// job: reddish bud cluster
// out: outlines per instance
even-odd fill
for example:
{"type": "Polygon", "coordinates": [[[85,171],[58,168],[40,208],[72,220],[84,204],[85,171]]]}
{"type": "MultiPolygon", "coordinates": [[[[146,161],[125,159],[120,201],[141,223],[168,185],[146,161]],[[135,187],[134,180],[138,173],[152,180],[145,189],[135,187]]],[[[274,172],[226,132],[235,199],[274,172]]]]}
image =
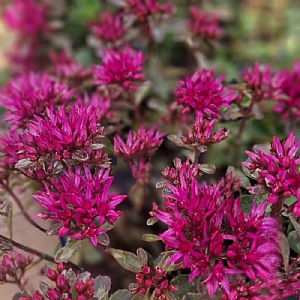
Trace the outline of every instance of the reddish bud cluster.
{"type": "Polygon", "coordinates": [[[201,147],[202,145],[202,150],[206,145],[205,150],[209,146],[213,144],[218,143],[227,138],[229,134],[229,130],[223,129],[225,128],[220,128],[216,133],[212,133],[213,128],[216,122],[216,120],[214,119],[207,121],[204,120],[202,114],[196,114],[196,119],[192,129],[190,129],[187,135],[188,136],[182,136],[181,138],[184,143],[193,146],[201,147]]]}
{"type": "Polygon", "coordinates": [[[106,44],[111,44],[113,45],[117,43],[124,38],[126,31],[125,27],[123,25],[123,18],[121,14],[111,14],[111,13],[107,11],[103,11],[100,15],[100,20],[97,22],[93,23],[91,28],[94,35],[97,38],[106,44]]]}
{"type": "Polygon", "coordinates": [[[12,253],[8,254],[4,254],[1,259],[0,266],[0,282],[3,283],[9,282],[10,283],[14,283],[20,285],[24,284],[24,275],[27,268],[32,262],[33,260],[33,256],[30,256],[26,257],[22,254],[16,251],[12,253]]]}
{"type": "Polygon", "coordinates": [[[214,39],[216,39],[220,37],[221,33],[221,29],[218,24],[218,18],[217,14],[211,14],[200,10],[198,7],[194,6],[190,6],[189,11],[190,15],[187,24],[188,28],[195,37],[214,39]]]}
{"type": "Polygon", "coordinates": [[[177,288],[169,283],[169,281],[167,278],[167,272],[163,269],[156,267],[152,270],[149,266],[143,264],[142,268],[142,272],[136,274],[136,284],[131,286],[131,290],[132,294],[146,294],[151,288],[153,291],[154,299],[168,299],[168,292],[173,292],[177,290],[177,288]]]}
{"type": "Polygon", "coordinates": [[[85,273],[89,276],[76,276],[72,270],[66,270],[63,264],[59,263],[57,266],[56,270],[46,267],[44,271],[47,278],[54,282],[55,286],[56,287],[52,288],[47,284],[42,282],[41,287],[43,294],[36,290],[32,295],[21,296],[19,299],[22,300],[43,300],[47,299],[52,300],[64,299],[69,300],[90,300],[94,299],[94,279],[87,273],[85,273]]]}

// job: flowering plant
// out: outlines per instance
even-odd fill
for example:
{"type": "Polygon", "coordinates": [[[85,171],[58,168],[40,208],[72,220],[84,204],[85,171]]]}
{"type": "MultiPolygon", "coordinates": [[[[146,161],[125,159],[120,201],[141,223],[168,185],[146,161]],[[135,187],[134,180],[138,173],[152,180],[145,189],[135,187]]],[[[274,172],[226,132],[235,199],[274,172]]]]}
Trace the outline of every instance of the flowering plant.
{"type": "Polygon", "coordinates": [[[6,25],[19,34],[17,52],[7,58],[12,61],[11,78],[1,87],[0,101],[7,130],[2,130],[0,137],[0,216],[9,230],[0,232],[0,282],[15,284],[19,290],[13,295],[13,300],[115,300],[119,299],[154,300],[220,299],[225,300],[276,299],[300,295],[300,162],[298,121],[300,73],[299,62],[295,62],[292,70],[275,70],[257,61],[242,72],[238,79],[230,81],[208,62],[203,65],[205,55],[189,39],[210,43],[222,37],[225,31],[219,24],[218,14],[208,13],[194,5],[188,8],[185,20],[187,59],[179,72],[163,73],[164,37],[157,39],[157,28],[166,26],[165,19],[172,16],[176,20],[176,5],[168,1],[143,1],[137,0],[111,1],[84,24],[90,54],[88,63],[72,53],[77,42],[57,43],[58,28],[52,22],[61,20],[67,9],[61,13],[57,4],[44,1],[15,0],[3,11],[6,25]],[[15,205],[32,228],[56,239],[48,253],[16,241],[13,225],[15,205]],[[283,122],[269,135],[259,137],[248,129],[279,113],[283,122]],[[39,287],[31,285],[30,268],[40,268],[41,261],[50,263],[42,269],[46,279],[41,279],[39,287]],[[40,47],[46,60],[39,63],[40,47]],[[20,47],[28,47],[29,52],[21,53],[20,47]],[[27,202],[38,211],[34,215],[27,202]]]}

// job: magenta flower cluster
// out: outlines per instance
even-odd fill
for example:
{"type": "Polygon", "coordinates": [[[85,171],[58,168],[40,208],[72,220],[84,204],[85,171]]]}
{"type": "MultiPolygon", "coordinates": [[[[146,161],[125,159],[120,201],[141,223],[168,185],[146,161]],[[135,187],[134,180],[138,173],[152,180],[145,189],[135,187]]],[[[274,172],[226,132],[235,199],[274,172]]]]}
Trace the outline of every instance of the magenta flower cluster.
{"type": "Polygon", "coordinates": [[[203,38],[216,39],[220,37],[222,31],[221,30],[220,26],[218,24],[218,18],[217,14],[210,14],[204,11],[202,11],[196,6],[190,6],[189,9],[189,14],[190,14],[189,18],[187,22],[187,26],[190,32],[196,37],[203,38]]]}
{"type": "Polygon", "coordinates": [[[96,248],[98,241],[98,236],[107,232],[106,222],[112,225],[121,215],[121,211],[115,211],[116,206],[123,201],[127,196],[123,195],[107,194],[113,180],[113,176],[109,176],[109,169],[105,170],[95,171],[93,175],[88,167],[84,165],[83,172],[81,168],[76,168],[74,172],[70,169],[63,172],[65,174],[57,179],[51,179],[49,184],[45,182],[45,190],[37,193],[34,197],[40,205],[46,209],[45,213],[41,213],[36,217],[44,219],[50,219],[55,221],[61,223],[61,227],[58,232],[59,236],[69,235],[73,239],[80,240],[88,237],[96,248]]]}
{"type": "Polygon", "coordinates": [[[125,12],[132,15],[136,17],[138,23],[147,24],[149,20],[150,17],[157,16],[168,15],[172,13],[173,11],[173,6],[171,2],[167,2],[163,4],[160,4],[158,0],[125,0],[125,12]]]}
{"type": "Polygon", "coordinates": [[[123,24],[123,18],[121,14],[113,14],[107,11],[103,11],[100,15],[100,20],[92,24],[91,27],[92,32],[96,38],[100,40],[104,43],[110,45],[114,45],[119,42],[123,40],[125,33],[126,35],[126,30],[123,24]]]}
{"type": "Polygon", "coordinates": [[[292,196],[293,195],[297,200],[289,207],[289,211],[292,211],[298,218],[300,215],[300,195],[299,191],[300,185],[300,175],[298,169],[300,162],[300,158],[298,152],[300,143],[300,139],[295,141],[295,136],[293,132],[291,132],[285,141],[280,141],[277,137],[273,137],[270,149],[270,153],[266,153],[261,150],[256,152],[245,151],[251,160],[249,161],[241,163],[246,167],[262,188],[258,189],[258,186],[250,187],[249,189],[253,194],[262,193],[268,193],[266,200],[271,203],[276,203],[292,196]]]}
{"type": "Polygon", "coordinates": [[[145,59],[141,51],[135,53],[131,48],[127,47],[123,50],[114,50],[108,49],[103,53],[102,58],[102,65],[98,65],[94,66],[94,77],[96,85],[117,85],[125,89],[136,90],[139,82],[144,79],[145,76],[143,72],[143,68],[142,64],[145,59]]]}
{"type": "Polygon", "coordinates": [[[280,93],[276,100],[276,104],[273,108],[274,111],[282,116],[284,120],[293,119],[297,120],[300,115],[300,62],[295,62],[292,70],[284,70],[280,71],[276,74],[276,78],[279,83],[280,93]]]}
{"type": "Polygon", "coordinates": [[[207,148],[208,146],[213,144],[218,143],[227,138],[229,134],[229,130],[222,128],[218,129],[218,132],[212,133],[216,120],[214,119],[208,121],[204,120],[202,114],[196,113],[196,119],[192,129],[190,129],[186,136],[181,137],[182,141],[187,145],[196,146],[203,149],[203,153],[207,148]]]}
{"type": "Polygon", "coordinates": [[[6,156],[5,162],[19,169],[29,177],[43,179],[54,172],[57,166],[57,162],[64,161],[68,166],[83,163],[92,163],[96,166],[101,167],[109,167],[109,161],[107,155],[102,152],[103,144],[102,145],[104,127],[99,126],[97,118],[97,110],[92,106],[85,108],[81,105],[77,104],[68,108],[68,113],[64,105],[55,110],[53,106],[46,110],[46,118],[37,116],[29,122],[26,131],[19,133],[15,131],[10,131],[7,135],[2,137],[3,147],[2,151],[6,156]]]}
{"type": "Polygon", "coordinates": [[[6,110],[5,116],[5,120],[9,121],[13,129],[24,128],[30,120],[34,119],[34,116],[38,116],[42,117],[45,113],[46,109],[49,108],[53,105],[65,105],[72,95],[72,90],[65,84],[57,82],[50,77],[45,73],[29,73],[20,75],[18,77],[11,79],[1,91],[0,96],[1,105],[5,106],[6,110]]]}
{"type": "Polygon", "coordinates": [[[154,126],[147,131],[146,127],[142,124],[137,132],[130,131],[127,137],[126,143],[124,143],[120,136],[116,135],[114,138],[114,154],[121,157],[125,158],[129,163],[132,173],[133,177],[142,185],[148,182],[149,184],[150,177],[150,173],[152,168],[152,164],[148,161],[149,157],[153,155],[155,151],[159,148],[163,141],[164,134],[157,131],[156,126],[154,126]]]}
{"type": "Polygon", "coordinates": [[[185,181],[185,175],[181,170],[178,185],[166,183],[168,191],[163,193],[164,203],[164,210],[159,209],[155,203],[151,214],[168,226],[167,230],[159,236],[165,244],[167,250],[175,251],[170,262],[182,264],[182,268],[187,268],[191,269],[190,280],[200,275],[203,284],[206,288],[210,297],[220,291],[230,299],[236,293],[236,289],[232,284],[234,278],[241,280],[245,283],[249,280],[268,280],[278,269],[281,263],[281,257],[278,244],[279,234],[279,222],[274,218],[264,216],[266,205],[262,204],[257,207],[253,205],[251,213],[247,214],[239,209],[239,199],[234,199],[232,195],[225,198],[224,193],[220,188],[220,184],[209,186],[205,184],[201,186],[194,178],[190,184],[185,181]]]}
{"type": "Polygon", "coordinates": [[[230,103],[234,100],[234,95],[229,89],[225,87],[221,84],[224,78],[222,77],[215,79],[213,71],[209,71],[205,69],[197,70],[191,77],[188,77],[184,80],[180,80],[178,86],[174,92],[178,104],[183,106],[183,113],[188,112],[194,110],[202,114],[205,119],[216,118],[220,116],[221,109],[230,107],[230,103]]]}
{"type": "Polygon", "coordinates": [[[164,134],[159,132],[155,125],[148,131],[145,126],[141,124],[141,126],[137,132],[130,131],[127,138],[126,143],[124,143],[119,135],[114,136],[114,151],[115,155],[124,157],[125,159],[129,159],[135,157],[141,157],[150,156],[154,154],[154,153],[162,143],[164,134]]]}
{"type": "Polygon", "coordinates": [[[3,17],[6,24],[12,29],[16,30],[21,34],[23,38],[31,39],[45,31],[49,30],[46,17],[45,17],[48,10],[49,6],[46,1],[42,1],[39,3],[33,0],[14,0],[12,5],[7,8],[3,13],[3,17]]]}
{"type": "Polygon", "coordinates": [[[254,66],[249,68],[243,72],[242,77],[242,82],[244,82],[246,86],[246,90],[251,94],[253,102],[259,102],[263,100],[269,100],[276,99],[280,93],[279,84],[279,80],[271,74],[271,70],[270,66],[262,66],[259,62],[255,62],[254,66]]]}

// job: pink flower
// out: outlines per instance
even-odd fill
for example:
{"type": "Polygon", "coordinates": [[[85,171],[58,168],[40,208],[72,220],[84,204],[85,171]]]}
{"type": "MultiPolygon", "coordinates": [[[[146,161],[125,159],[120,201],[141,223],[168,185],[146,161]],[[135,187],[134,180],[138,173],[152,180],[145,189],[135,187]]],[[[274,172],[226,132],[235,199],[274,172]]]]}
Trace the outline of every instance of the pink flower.
{"type": "Polygon", "coordinates": [[[9,62],[9,68],[14,72],[38,70],[45,69],[48,62],[48,57],[45,51],[46,45],[44,36],[52,32],[48,22],[49,4],[46,0],[39,1],[33,0],[13,0],[11,4],[6,7],[3,13],[3,18],[8,28],[16,31],[19,36],[11,50],[7,55],[9,62]]]}
{"type": "Polygon", "coordinates": [[[217,14],[210,14],[206,12],[200,10],[198,7],[194,6],[190,6],[189,9],[190,16],[188,21],[187,24],[188,28],[192,33],[195,37],[205,38],[216,39],[220,37],[221,33],[221,29],[218,24],[218,18],[217,14]]]}
{"type": "Polygon", "coordinates": [[[104,226],[105,223],[113,224],[121,215],[121,211],[116,211],[115,207],[125,199],[126,195],[107,194],[113,180],[113,176],[109,176],[109,169],[106,170],[102,169],[92,174],[88,166],[84,165],[82,174],[82,168],[76,168],[74,173],[71,169],[64,172],[64,174],[56,179],[51,179],[49,184],[45,183],[45,191],[39,191],[34,197],[37,201],[37,203],[46,209],[46,212],[39,214],[36,218],[49,219],[63,223],[58,233],[59,236],[70,235],[70,238],[79,239],[89,238],[95,247],[98,245],[97,237],[107,231],[107,227],[104,226]]]}
{"type": "Polygon", "coordinates": [[[168,167],[162,172],[161,176],[165,179],[169,181],[172,185],[177,186],[181,183],[180,176],[182,176],[185,178],[185,182],[191,184],[192,180],[197,177],[201,175],[201,171],[199,170],[199,166],[198,164],[194,165],[191,164],[190,160],[185,161],[187,162],[181,162],[180,158],[175,158],[174,161],[174,168],[168,167]]]}
{"type": "Polygon", "coordinates": [[[87,109],[77,103],[76,105],[69,107],[67,112],[66,107],[62,106],[55,111],[53,107],[47,109],[45,119],[37,116],[28,123],[27,131],[19,133],[12,131],[7,135],[2,137],[2,151],[5,155],[5,160],[7,164],[12,164],[23,172],[27,176],[40,179],[51,175],[56,172],[62,162],[68,165],[73,165],[85,163],[90,163],[97,167],[108,167],[110,163],[107,154],[102,152],[103,144],[102,145],[104,127],[99,126],[97,118],[97,111],[93,106],[89,106],[87,109]]]}
{"type": "Polygon", "coordinates": [[[265,280],[277,272],[281,264],[281,256],[279,248],[279,222],[274,218],[264,216],[266,204],[262,204],[257,207],[253,206],[250,215],[240,210],[239,199],[234,199],[231,194],[229,198],[224,196],[219,184],[211,186],[205,184],[201,187],[194,178],[191,182],[187,182],[182,172],[179,185],[166,184],[167,190],[163,193],[164,209],[160,210],[157,205],[153,203],[153,209],[150,215],[155,217],[167,225],[168,229],[160,235],[161,240],[166,244],[166,249],[176,251],[169,262],[182,263],[182,267],[191,269],[190,280],[200,275],[202,282],[206,287],[211,297],[219,290],[229,296],[232,291],[229,284],[232,280],[244,277],[248,280],[255,280],[259,278],[265,280]]]}
{"type": "Polygon", "coordinates": [[[150,183],[151,179],[152,164],[150,162],[146,162],[144,158],[140,158],[137,162],[133,161],[131,161],[129,162],[129,166],[130,166],[133,178],[138,182],[140,186],[142,186],[150,183]]]}
{"type": "Polygon", "coordinates": [[[56,82],[44,73],[30,73],[28,74],[24,74],[10,80],[2,90],[0,96],[1,103],[6,109],[5,120],[9,120],[12,129],[25,128],[28,122],[34,118],[34,116],[44,116],[46,109],[53,105],[61,105],[70,100],[73,92],[68,89],[67,85],[56,82]]]}
{"type": "MultiPolygon", "coordinates": [[[[300,195],[299,191],[300,185],[300,175],[297,169],[300,162],[300,158],[297,153],[300,145],[300,140],[295,141],[295,136],[293,132],[291,132],[286,140],[281,142],[277,137],[273,137],[269,154],[262,152],[264,151],[259,150],[255,153],[246,150],[246,152],[251,161],[242,163],[256,179],[259,185],[263,187],[269,195],[266,199],[267,202],[275,203],[286,198],[289,198],[292,194],[298,199],[294,204],[290,205],[289,210],[294,212],[295,216],[300,216],[300,212],[299,208],[300,204],[300,195]]],[[[254,194],[256,193],[257,187],[250,187],[249,190],[254,194]]]]}
{"type": "Polygon", "coordinates": [[[207,147],[213,144],[218,143],[227,138],[229,134],[229,130],[223,129],[225,128],[220,128],[216,133],[212,133],[214,126],[216,122],[215,118],[209,121],[204,120],[201,113],[197,113],[195,122],[192,129],[188,132],[187,136],[182,136],[181,138],[184,143],[193,146],[201,147],[203,152],[207,150],[207,147]]]}
{"type": "Polygon", "coordinates": [[[79,94],[77,98],[77,103],[86,107],[87,109],[90,105],[96,108],[96,113],[98,123],[99,122],[108,121],[113,116],[113,112],[111,111],[110,110],[111,106],[111,102],[109,98],[105,98],[99,95],[99,93],[95,92],[90,95],[86,93],[81,97],[79,94]]]}
{"type": "Polygon", "coordinates": [[[279,83],[281,94],[276,100],[277,104],[273,107],[273,111],[274,111],[282,116],[284,120],[290,119],[296,119],[300,117],[300,62],[295,62],[292,71],[286,70],[282,70],[276,74],[276,79],[279,83]]]}
{"type": "Polygon", "coordinates": [[[143,24],[148,23],[150,17],[156,16],[161,16],[171,14],[173,11],[173,6],[171,2],[168,2],[164,4],[159,4],[159,0],[125,0],[125,11],[130,14],[131,14],[136,17],[137,21],[137,23],[141,23],[143,24]]]}
{"type": "Polygon", "coordinates": [[[4,20],[7,26],[16,31],[24,38],[29,39],[35,39],[37,35],[49,30],[49,26],[47,22],[47,14],[49,10],[49,6],[46,1],[38,2],[34,0],[13,0],[13,2],[4,10],[3,15],[4,20]]]}
{"type": "Polygon", "coordinates": [[[259,102],[263,100],[271,100],[273,97],[274,99],[278,96],[279,92],[278,80],[272,77],[271,74],[270,66],[263,66],[256,62],[255,62],[254,66],[244,71],[242,76],[242,80],[246,85],[246,89],[251,95],[254,102],[259,102]]]}
{"type": "Polygon", "coordinates": [[[122,40],[123,40],[124,37],[126,33],[126,29],[123,25],[122,15],[120,14],[111,14],[111,13],[107,11],[103,11],[100,15],[100,21],[98,22],[94,22],[91,27],[92,31],[96,38],[97,38],[106,44],[115,44],[122,40]]]}
{"type": "Polygon", "coordinates": [[[86,68],[77,61],[66,52],[62,52],[58,54],[54,53],[50,53],[50,59],[53,64],[51,72],[54,75],[61,81],[66,80],[70,85],[70,83],[76,87],[77,85],[82,83],[85,80],[92,76],[90,69],[86,68]]]}
{"type": "Polygon", "coordinates": [[[142,125],[137,132],[131,131],[129,132],[126,143],[123,142],[120,136],[116,135],[114,138],[114,155],[124,157],[125,159],[129,159],[135,157],[143,157],[148,156],[146,157],[152,156],[162,143],[164,134],[161,133],[156,130],[156,126],[154,126],[148,131],[144,125],[142,125]]]}
{"type": "Polygon", "coordinates": [[[193,110],[202,114],[205,119],[213,118],[217,118],[220,114],[221,108],[228,108],[233,100],[233,93],[229,92],[229,90],[221,85],[222,80],[223,82],[223,77],[218,78],[214,80],[214,75],[213,71],[207,71],[206,69],[202,69],[195,72],[192,77],[188,77],[184,80],[180,80],[177,88],[175,89],[174,94],[175,94],[177,103],[183,105],[184,108],[182,112],[183,113],[193,110]]]}
{"type": "Polygon", "coordinates": [[[145,76],[143,72],[143,68],[142,64],[145,59],[141,51],[134,53],[132,49],[127,46],[124,50],[114,51],[116,50],[107,49],[102,56],[102,60],[103,64],[99,67],[98,65],[94,66],[94,77],[96,85],[106,85],[115,84],[120,86],[125,89],[137,90],[137,85],[145,76]]]}

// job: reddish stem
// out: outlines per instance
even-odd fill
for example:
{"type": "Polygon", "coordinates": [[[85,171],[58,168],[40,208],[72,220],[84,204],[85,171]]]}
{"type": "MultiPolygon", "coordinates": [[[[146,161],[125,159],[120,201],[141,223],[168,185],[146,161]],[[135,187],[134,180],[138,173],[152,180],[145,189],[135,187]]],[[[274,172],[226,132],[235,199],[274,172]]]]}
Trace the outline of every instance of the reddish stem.
{"type": "MultiPolygon", "coordinates": [[[[41,258],[42,259],[50,262],[56,264],[56,263],[53,256],[47,254],[35,249],[29,247],[19,243],[0,234],[0,239],[12,244],[13,246],[26,252],[32,254],[41,258]]],[[[82,271],[82,268],[71,262],[67,261],[68,262],[62,262],[67,266],[68,266],[74,270],[82,271]]]]}
{"type": "Polygon", "coordinates": [[[45,233],[47,230],[43,228],[34,221],[33,221],[24,208],[20,200],[10,188],[6,183],[2,182],[1,184],[2,186],[7,192],[14,200],[18,206],[22,214],[28,222],[34,226],[36,228],[45,233]]]}

